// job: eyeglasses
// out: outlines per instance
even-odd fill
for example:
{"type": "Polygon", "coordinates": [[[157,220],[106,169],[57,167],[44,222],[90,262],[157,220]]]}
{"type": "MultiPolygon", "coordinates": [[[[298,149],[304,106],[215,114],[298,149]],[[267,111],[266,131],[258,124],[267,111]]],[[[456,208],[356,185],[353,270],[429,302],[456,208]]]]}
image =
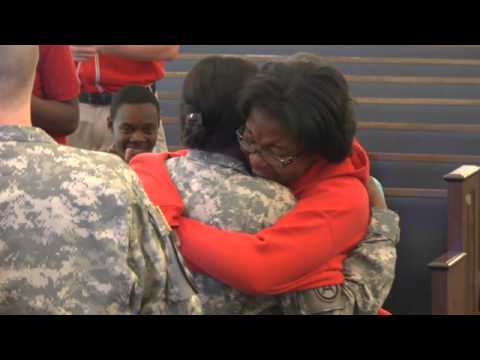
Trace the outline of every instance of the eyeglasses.
{"type": "Polygon", "coordinates": [[[291,165],[294,161],[296,159],[300,157],[302,153],[295,155],[283,157],[276,156],[270,149],[263,148],[255,142],[244,138],[245,127],[242,127],[236,131],[237,138],[240,145],[242,149],[249,154],[253,154],[256,153],[262,157],[266,162],[273,165],[278,162],[284,167],[291,165]]]}

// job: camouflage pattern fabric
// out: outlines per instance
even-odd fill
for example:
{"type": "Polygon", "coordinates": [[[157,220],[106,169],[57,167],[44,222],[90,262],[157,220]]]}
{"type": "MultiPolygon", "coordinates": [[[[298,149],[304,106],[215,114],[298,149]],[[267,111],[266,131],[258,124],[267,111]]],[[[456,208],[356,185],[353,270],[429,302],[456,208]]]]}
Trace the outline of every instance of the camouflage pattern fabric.
{"type": "MultiPolygon", "coordinates": [[[[289,190],[279,184],[263,179],[250,176],[244,164],[238,160],[216,153],[211,153],[192,149],[186,157],[173,158],[167,161],[167,168],[185,204],[185,215],[211,225],[228,230],[255,233],[274,223],[295,204],[296,200],[289,190]]],[[[206,314],[256,314],[261,313],[278,304],[278,300],[271,296],[262,296],[254,297],[245,294],[204,274],[195,273],[194,277],[199,290],[206,314]]]]}
{"type": "Polygon", "coordinates": [[[399,216],[392,210],[372,208],[372,217],[366,238],[350,253],[344,263],[344,275],[347,280],[345,283],[346,293],[349,298],[351,303],[355,303],[356,307],[355,313],[369,315],[377,314],[388,296],[394,281],[397,255],[396,248],[400,240],[399,216]]]}
{"type": "MultiPolygon", "coordinates": [[[[398,236],[398,216],[390,211],[374,210],[370,232],[345,262],[346,283],[339,291],[335,290],[334,300],[328,296],[331,286],[302,292],[285,294],[277,297],[267,296],[254,297],[243,294],[239,291],[203,274],[194,274],[204,306],[205,314],[275,314],[279,312],[289,314],[345,314],[373,312],[377,305],[382,304],[388,294],[393,280],[395,263],[395,247],[398,236]],[[318,299],[314,313],[308,305],[307,299],[318,299]],[[384,223],[391,232],[382,231],[384,223]],[[373,272],[375,276],[371,280],[369,276],[373,272]],[[393,256],[387,258],[388,251],[393,256]],[[355,311],[355,306],[362,309],[355,311]],[[349,282],[352,275],[353,283],[349,282]],[[336,304],[333,308],[332,301],[336,304]]],[[[244,164],[239,161],[221,154],[192,150],[187,156],[168,160],[167,165],[170,174],[184,202],[187,216],[211,225],[227,230],[255,233],[273,224],[296,204],[296,200],[288,189],[276,183],[260,178],[251,177],[244,164]]]]}
{"type": "Polygon", "coordinates": [[[350,314],[365,315],[376,315],[388,296],[390,292],[395,276],[395,270],[397,255],[396,247],[400,239],[399,216],[391,210],[373,208],[371,221],[368,230],[367,236],[350,252],[343,265],[345,280],[343,287],[343,293],[332,291],[333,286],[299,292],[294,294],[289,294],[283,298],[283,305],[289,314],[317,314],[320,307],[321,315],[346,315],[350,314]],[[314,302],[311,298],[315,299],[319,302],[314,302]]]}
{"type": "Polygon", "coordinates": [[[200,301],[192,288],[186,285],[185,275],[179,268],[168,248],[170,229],[147,198],[136,176],[123,161],[116,156],[57,145],[44,131],[37,128],[14,126],[0,126],[0,273],[0,314],[202,314],[200,301]]]}

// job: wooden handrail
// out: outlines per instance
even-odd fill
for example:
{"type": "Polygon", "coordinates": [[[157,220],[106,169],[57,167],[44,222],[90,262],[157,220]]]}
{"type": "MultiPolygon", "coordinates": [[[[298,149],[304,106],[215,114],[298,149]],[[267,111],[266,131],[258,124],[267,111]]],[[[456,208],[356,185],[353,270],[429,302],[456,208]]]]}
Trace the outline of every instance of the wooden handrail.
{"type": "Polygon", "coordinates": [[[432,105],[455,106],[480,106],[480,99],[451,99],[429,98],[391,98],[369,97],[356,97],[352,99],[359,104],[391,105],[432,105]]]}
{"type": "MultiPolygon", "coordinates": [[[[366,130],[381,130],[404,131],[416,131],[449,132],[480,132],[480,125],[474,124],[455,124],[457,123],[449,124],[427,123],[390,122],[381,122],[365,121],[359,120],[357,124],[359,129],[366,130]]],[[[178,117],[164,116],[161,121],[165,124],[178,124],[178,117]]]]}
{"type": "Polygon", "coordinates": [[[446,270],[451,268],[456,265],[458,265],[459,261],[464,260],[467,254],[464,252],[449,251],[436,259],[429,264],[427,265],[431,268],[434,269],[441,269],[446,270]]]}
{"type": "Polygon", "coordinates": [[[439,47],[457,48],[480,48],[480,45],[434,45],[432,46],[439,47]]]}
{"type": "MultiPolygon", "coordinates": [[[[354,75],[344,74],[347,81],[351,82],[368,83],[381,83],[404,84],[431,84],[454,85],[480,85],[480,78],[476,77],[452,77],[418,76],[405,76],[383,75],[354,75]]],[[[176,71],[178,72],[166,72],[165,78],[170,78],[185,79],[187,72],[176,71]]]]}
{"type": "MultiPolygon", "coordinates": [[[[387,64],[410,65],[453,65],[480,66],[480,60],[473,59],[431,58],[394,57],[370,57],[348,56],[323,56],[317,54],[320,60],[327,64],[343,63],[366,64],[387,64]]],[[[234,56],[257,62],[264,61],[276,61],[286,57],[279,55],[240,54],[212,53],[183,53],[176,59],[185,60],[198,61],[206,57],[214,55],[229,56],[234,56]]]]}
{"type": "Polygon", "coordinates": [[[463,181],[473,176],[479,172],[480,171],[480,167],[479,166],[471,165],[462,165],[462,166],[444,176],[445,181],[463,181]]]}
{"type": "Polygon", "coordinates": [[[447,190],[441,189],[434,189],[412,188],[388,188],[388,187],[384,189],[386,197],[403,197],[426,198],[447,198],[447,190]]]}
{"type": "Polygon", "coordinates": [[[369,156],[372,161],[406,161],[419,162],[442,163],[453,163],[476,164],[480,164],[480,156],[472,155],[460,155],[438,154],[422,154],[414,153],[410,154],[404,153],[392,153],[374,152],[370,152],[369,156]]]}
{"type": "MultiPolygon", "coordinates": [[[[480,106],[480,99],[450,99],[428,98],[392,98],[370,97],[356,97],[352,100],[358,104],[366,104],[389,105],[433,105],[456,106],[480,106]]],[[[179,100],[180,96],[179,92],[163,91],[157,92],[159,100],[179,100]]]]}
{"type": "Polygon", "coordinates": [[[480,132],[480,125],[474,124],[458,124],[454,123],[450,124],[426,123],[417,123],[395,122],[378,122],[362,121],[358,121],[358,128],[364,130],[370,129],[373,130],[382,130],[405,131],[448,132],[469,132],[467,133],[476,132],[480,132]]]}

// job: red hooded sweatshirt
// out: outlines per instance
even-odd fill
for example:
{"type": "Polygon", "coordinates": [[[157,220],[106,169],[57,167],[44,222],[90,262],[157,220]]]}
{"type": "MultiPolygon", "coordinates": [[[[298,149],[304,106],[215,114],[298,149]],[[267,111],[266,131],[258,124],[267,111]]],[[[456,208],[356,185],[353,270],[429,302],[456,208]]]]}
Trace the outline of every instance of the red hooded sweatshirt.
{"type": "Polygon", "coordinates": [[[272,295],[344,283],[342,265],[347,253],[363,239],[367,231],[370,215],[368,194],[365,186],[370,173],[368,156],[363,148],[355,140],[351,156],[339,164],[321,162],[315,165],[300,179],[289,187],[298,200],[297,205],[272,226],[254,234],[225,231],[182,216],[183,203],[164,163],[168,158],[185,155],[186,151],[171,153],[137,155],[130,164],[144,184],[145,190],[154,204],[160,206],[172,227],[176,228],[182,242],[181,251],[187,261],[193,266],[193,270],[200,270],[243,292],[254,295],[267,294],[272,295]]]}

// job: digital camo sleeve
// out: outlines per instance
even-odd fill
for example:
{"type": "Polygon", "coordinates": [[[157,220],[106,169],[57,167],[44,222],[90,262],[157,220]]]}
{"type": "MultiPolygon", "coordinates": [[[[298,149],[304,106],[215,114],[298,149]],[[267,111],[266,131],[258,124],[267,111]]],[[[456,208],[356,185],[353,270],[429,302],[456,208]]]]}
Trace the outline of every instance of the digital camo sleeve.
{"type": "MultiPolygon", "coordinates": [[[[187,315],[202,314],[202,308],[200,300],[186,278],[186,274],[190,274],[183,263],[178,263],[177,256],[181,256],[172,251],[171,230],[160,211],[153,206],[141,189],[135,191],[140,204],[133,212],[133,231],[131,239],[132,248],[129,252],[129,257],[133,267],[138,268],[139,277],[143,277],[143,281],[138,283],[143,295],[141,296],[140,313],[145,314],[182,314],[187,315]]],[[[138,300],[138,295],[132,297],[138,300]]]]}
{"type": "Polygon", "coordinates": [[[399,216],[394,212],[390,210],[373,208],[371,222],[365,239],[361,241],[357,247],[352,251],[344,262],[345,288],[346,295],[355,303],[355,314],[377,314],[379,310],[385,301],[391,289],[395,276],[395,268],[397,256],[396,247],[400,239],[399,216]]]}

